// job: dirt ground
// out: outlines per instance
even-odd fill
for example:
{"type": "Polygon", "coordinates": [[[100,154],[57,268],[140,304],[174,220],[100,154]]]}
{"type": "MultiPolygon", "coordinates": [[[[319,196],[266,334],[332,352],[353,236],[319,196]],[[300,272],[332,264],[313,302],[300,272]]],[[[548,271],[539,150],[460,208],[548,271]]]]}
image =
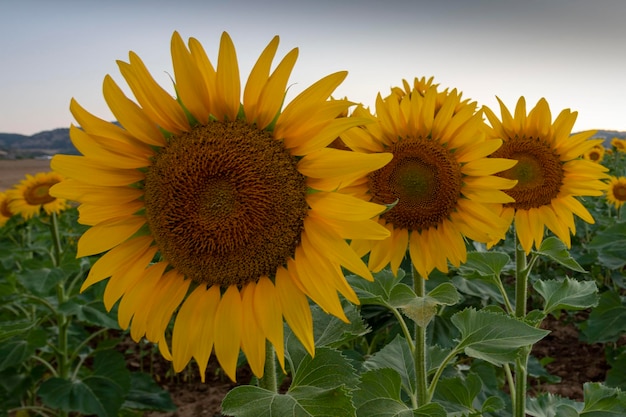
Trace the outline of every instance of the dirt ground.
{"type": "Polygon", "coordinates": [[[33,175],[41,172],[46,172],[50,171],[50,160],[44,159],[24,159],[14,160],[0,159],[0,191],[5,191],[11,188],[25,178],[26,173],[33,175]]]}

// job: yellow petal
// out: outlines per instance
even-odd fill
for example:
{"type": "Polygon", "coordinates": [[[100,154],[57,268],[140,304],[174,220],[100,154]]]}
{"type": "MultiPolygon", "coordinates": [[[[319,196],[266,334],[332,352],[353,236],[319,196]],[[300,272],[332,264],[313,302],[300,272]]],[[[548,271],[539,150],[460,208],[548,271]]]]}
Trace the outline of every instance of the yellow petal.
{"type": "Polygon", "coordinates": [[[219,335],[215,339],[214,344],[215,354],[221,366],[226,374],[232,381],[236,381],[236,366],[241,344],[242,330],[242,302],[239,291],[236,286],[230,286],[223,295],[221,300],[215,313],[214,322],[215,335],[219,335]]]}
{"type": "Polygon", "coordinates": [[[366,154],[329,148],[324,148],[315,152],[308,154],[301,159],[298,164],[298,170],[307,177],[318,178],[330,178],[347,176],[352,175],[363,175],[376,170],[384,166],[392,159],[393,155],[389,153],[366,154]]]}
{"type": "Polygon", "coordinates": [[[326,256],[345,267],[351,271],[369,280],[373,279],[371,273],[363,262],[354,252],[345,241],[332,230],[327,227],[324,223],[317,221],[312,217],[307,217],[304,221],[304,230],[303,235],[306,235],[313,246],[319,248],[324,248],[326,256]]]}
{"type": "Polygon", "coordinates": [[[139,189],[124,186],[114,187],[99,186],[85,183],[72,179],[66,179],[61,182],[54,185],[50,188],[50,194],[56,197],[61,197],[69,200],[76,201],[88,204],[107,204],[114,200],[118,204],[124,204],[136,199],[143,195],[143,191],[139,189]]]}
{"type": "Polygon", "coordinates": [[[481,176],[492,175],[506,170],[517,164],[516,160],[505,159],[501,158],[483,158],[481,159],[473,160],[461,166],[462,173],[469,176],[481,176]]]}
{"type": "Polygon", "coordinates": [[[68,178],[77,179],[84,183],[102,186],[124,186],[135,183],[144,179],[145,175],[137,169],[112,169],[86,157],[56,154],[51,161],[51,169],[63,175],[68,178]]]}
{"type": "Polygon", "coordinates": [[[320,217],[316,213],[312,212],[308,215],[315,218],[318,221],[323,222],[340,236],[344,239],[367,239],[378,240],[387,238],[390,234],[388,230],[377,222],[373,220],[349,221],[343,221],[320,217]]]}
{"type": "Polygon", "coordinates": [[[145,335],[148,317],[155,304],[158,299],[153,296],[156,291],[155,288],[158,284],[167,266],[167,262],[159,262],[148,267],[145,271],[141,280],[129,291],[124,296],[119,304],[118,313],[118,320],[122,328],[127,328],[133,317],[130,334],[134,341],[137,342],[145,335]]]}
{"type": "Polygon", "coordinates": [[[255,317],[254,304],[254,295],[256,284],[251,282],[242,289],[241,294],[242,300],[241,304],[242,308],[242,321],[241,344],[241,349],[245,354],[253,374],[259,378],[263,377],[264,372],[266,339],[262,329],[255,317]]]}
{"type": "Polygon", "coordinates": [[[265,335],[275,348],[276,355],[283,371],[285,371],[284,360],[284,334],[283,318],[279,295],[277,290],[271,280],[266,277],[263,277],[257,282],[254,293],[254,313],[265,335]]]}
{"type": "Polygon", "coordinates": [[[107,167],[125,169],[134,169],[148,166],[150,162],[143,154],[114,152],[100,146],[97,141],[93,139],[90,135],[71,124],[70,129],[70,137],[73,144],[78,151],[83,155],[107,167]]]}
{"type": "Polygon", "coordinates": [[[127,217],[136,213],[144,207],[144,202],[140,201],[134,201],[125,204],[107,205],[94,205],[82,204],[78,207],[79,217],[78,223],[86,225],[94,225],[104,221],[122,217],[127,217]]]}
{"type": "Polygon", "coordinates": [[[364,201],[360,199],[341,193],[331,192],[319,192],[310,194],[306,198],[307,202],[312,210],[312,214],[335,220],[361,221],[370,219],[384,211],[385,207],[381,205],[364,201]]]}
{"type": "Polygon", "coordinates": [[[191,53],[187,49],[181,37],[178,32],[174,32],[171,41],[171,50],[174,73],[176,81],[176,90],[184,106],[193,116],[199,123],[204,124],[209,121],[210,111],[210,103],[209,90],[206,85],[205,80],[191,53]]]}
{"type": "MultiPolygon", "coordinates": [[[[174,325],[172,337],[172,359],[174,371],[178,372],[182,371],[192,358],[194,348],[198,343],[199,336],[203,326],[204,321],[212,321],[212,317],[205,317],[205,320],[201,320],[202,316],[201,313],[206,301],[206,290],[205,286],[198,286],[195,290],[190,293],[183,303],[177,315],[174,325]]],[[[202,377],[204,376],[203,367],[200,371],[202,377]]]]}
{"type": "Polygon", "coordinates": [[[81,293],[90,286],[100,281],[109,277],[122,268],[126,267],[132,260],[144,254],[152,244],[153,240],[152,236],[143,236],[127,240],[109,251],[99,258],[92,266],[86,279],[81,286],[81,293]]]}
{"type": "Polygon", "coordinates": [[[315,256],[311,253],[310,246],[303,248],[304,243],[296,249],[295,256],[295,260],[296,272],[299,280],[315,303],[319,305],[324,311],[337,317],[346,322],[348,322],[335,288],[322,280],[321,280],[316,271],[319,266],[309,256],[315,256]]]}
{"type": "Polygon", "coordinates": [[[220,43],[216,76],[216,86],[219,99],[222,108],[216,111],[215,116],[220,120],[226,119],[232,121],[236,120],[240,105],[240,99],[241,93],[239,69],[235,48],[231,39],[227,32],[223,32],[220,43]]]}
{"type": "Polygon", "coordinates": [[[196,335],[192,348],[192,354],[198,365],[202,382],[204,382],[206,369],[215,341],[216,337],[228,337],[215,332],[216,326],[214,319],[216,312],[220,302],[220,290],[219,286],[214,285],[206,291],[201,292],[201,304],[196,311],[198,315],[191,319],[199,322],[194,326],[198,326],[199,331],[196,335]]]}
{"type": "Polygon", "coordinates": [[[146,324],[146,338],[151,341],[157,343],[162,340],[166,347],[165,332],[174,312],[181,303],[188,290],[191,280],[184,279],[184,276],[179,273],[175,270],[170,270],[161,277],[159,283],[153,296],[155,300],[146,324]]]}
{"type": "Polygon", "coordinates": [[[149,119],[138,105],[126,97],[123,92],[117,85],[110,76],[106,75],[103,85],[103,93],[106,101],[113,114],[123,127],[136,138],[149,145],[164,146],[166,142],[164,137],[154,122],[149,119]]]}
{"type": "Polygon", "coordinates": [[[145,270],[154,257],[156,251],[156,247],[151,247],[146,252],[138,254],[133,258],[128,260],[128,263],[115,271],[107,283],[103,298],[105,307],[109,312],[115,303],[119,300],[122,295],[131,290],[141,278],[145,270]]]}
{"type": "Polygon", "coordinates": [[[121,72],[131,89],[134,95],[141,106],[144,113],[156,124],[167,131],[176,134],[189,130],[190,126],[186,116],[180,105],[172,95],[166,91],[155,81],[142,61],[135,53],[130,52],[129,57],[130,64],[118,61],[118,66],[121,72]]]}
{"type": "Polygon", "coordinates": [[[114,247],[125,241],[138,231],[146,222],[145,216],[129,216],[124,218],[117,218],[102,222],[92,227],[83,234],[78,242],[77,257],[81,257],[98,254],[114,247]]]}
{"type": "Polygon", "coordinates": [[[290,273],[284,267],[279,267],[276,273],[275,280],[275,287],[283,315],[289,326],[310,355],[314,356],[315,352],[315,348],[313,336],[313,322],[308,300],[292,280],[290,273]]]}

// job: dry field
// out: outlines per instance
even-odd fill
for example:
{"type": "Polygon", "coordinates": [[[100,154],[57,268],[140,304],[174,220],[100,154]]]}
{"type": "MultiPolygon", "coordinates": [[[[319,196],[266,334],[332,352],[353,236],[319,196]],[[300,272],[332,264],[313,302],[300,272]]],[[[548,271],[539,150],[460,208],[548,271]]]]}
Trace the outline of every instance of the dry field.
{"type": "Polygon", "coordinates": [[[34,175],[40,172],[46,172],[50,171],[50,160],[31,159],[15,160],[6,160],[0,159],[0,191],[4,191],[11,188],[25,178],[26,174],[34,175]]]}

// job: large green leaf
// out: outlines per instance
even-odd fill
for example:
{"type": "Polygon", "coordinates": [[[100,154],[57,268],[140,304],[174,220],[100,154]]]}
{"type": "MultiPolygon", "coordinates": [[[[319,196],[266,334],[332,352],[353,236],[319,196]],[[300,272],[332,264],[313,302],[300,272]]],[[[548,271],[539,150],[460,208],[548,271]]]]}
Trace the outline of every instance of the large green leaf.
{"type": "MultiPolygon", "coordinates": [[[[326,313],[318,305],[313,305],[311,308],[314,326],[314,338],[316,347],[336,347],[368,332],[368,331],[361,317],[355,307],[351,304],[345,302],[344,307],[344,312],[350,323],[345,323],[339,319],[326,313]]],[[[308,354],[300,342],[289,327],[287,325],[285,333],[286,358],[296,370],[300,363],[308,354]]]]}
{"type": "Polygon", "coordinates": [[[376,353],[364,363],[364,369],[376,369],[389,368],[395,370],[400,375],[403,388],[407,394],[415,393],[415,370],[414,359],[408,346],[405,339],[398,335],[395,339],[376,353]]]}
{"type": "Polygon", "coordinates": [[[568,251],[567,248],[563,242],[554,236],[544,239],[540,247],[535,253],[545,256],[554,261],[572,270],[580,272],[586,272],[571,256],[568,251]]]}
{"type": "Polygon", "coordinates": [[[404,277],[404,271],[400,269],[396,277],[389,269],[385,269],[374,274],[374,281],[367,281],[360,277],[352,275],[347,277],[347,280],[354,289],[362,304],[372,304],[388,306],[402,305],[411,298],[415,297],[413,290],[401,281],[404,277]]]}
{"type": "Polygon", "coordinates": [[[327,348],[318,348],[314,358],[307,355],[298,365],[294,372],[292,383],[286,394],[279,394],[256,387],[250,386],[237,387],[229,392],[223,400],[222,409],[224,414],[238,417],[277,416],[354,416],[354,409],[349,394],[349,390],[354,388],[359,381],[353,368],[339,351],[327,348]]]}
{"type": "Polygon", "coordinates": [[[510,257],[506,253],[494,251],[490,251],[488,252],[468,252],[467,257],[467,261],[459,267],[459,274],[468,279],[478,279],[493,283],[498,280],[502,271],[511,261],[510,257]]]}
{"type": "Polygon", "coordinates": [[[588,320],[581,325],[582,335],[585,341],[589,343],[596,343],[615,342],[622,335],[626,332],[626,304],[616,292],[610,291],[606,291],[600,296],[600,300],[597,307],[593,309],[589,316],[588,320]]]}
{"type": "Polygon", "coordinates": [[[548,331],[535,328],[523,322],[504,314],[494,313],[472,309],[466,309],[454,315],[451,319],[453,323],[459,330],[461,334],[461,339],[456,349],[464,352],[469,356],[485,360],[496,365],[500,365],[512,362],[516,359],[520,348],[532,345],[547,335],[548,331]]]}
{"type": "Polygon", "coordinates": [[[598,302],[597,287],[595,281],[579,281],[565,277],[567,278],[560,280],[540,280],[536,281],[533,287],[545,300],[544,313],[548,314],[554,311],[563,309],[570,310],[581,310],[595,306],[598,302]]]}
{"type": "Polygon", "coordinates": [[[26,269],[18,274],[18,278],[20,282],[27,290],[36,295],[41,296],[53,295],[56,288],[57,284],[66,278],[67,274],[66,272],[59,268],[41,268],[39,269],[26,269]]]}
{"type": "Polygon", "coordinates": [[[43,382],[38,393],[44,404],[52,408],[68,411],[75,411],[89,415],[96,415],[100,417],[116,417],[119,410],[130,388],[130,373],[127,369],[123,355],[118,352],[110,350],[97,352],[94,356],[94,370],[84,377],[71,380],[54,377],[43,382]]]}
{"type": "Polygon", "coordinates": [[[527,403],[526,414],[527,414],[533,417],[578,417],[578,413],[583,409],[583,404],[567,398],[556,396],[550,393],[546,393],[535,397],[528,398],[527,403]]]}
{"type": "Polygon", "coordinates": [[[427,406],[416,409],[411,409],[401,400],[401,379],[399,374],[395,370],[387,368],[382,368],[368,371],[362,374],[359,389],[354,392],[353,397],[353,401],[357,409],[355,414],[359,417],[414,417],[418,416],[429,417],[446,417],[445,410],[438,404],[431,404],[427,406]]]}
{"type": "Polygon", "coordinates": [[[609,388],[600,383],[585,383],[583,388],[584,390],[584,408],[580,414],[581,417],[622,417],[626,415],[626,393],[616,388],[609,388]]]}
{"type": "Polygon", "coordinates": [[[240,417],[330,417],[343,416],[350,417],[355,415],[354,408],[346,390],[342,387],[330,390],[325,390],[313,387],[301,387],[286,394],[280,394],[254,386],[247,385],[234,388],[228,392],[222,403],[222,413],[227,416],[240,417]]]}
{"type": "Polygon", "coordinates": [[[626,245],[626,222],[621,222],[609,227],[603,231],[599,231],[593,238],[589,244],[588,247],[597,251],[599,263],[609,269],[619,269],[626,265],[626,251],[623,250],[626,245]]]}
{"type": "Polygon", "coordinates": [[[9,368],[18,366],[34,354],[37,349],[46,345],[47,341],[47,333],[42,329],[31,329],[28,333],[5,340],[0,345],[0,371],[9,368]]]}
{"type": "Polygon", "coordinates": [[[130,389],[121,408],[137,410],[174,411],[178,408],[173,402],[169,392],[160,387],[152,378],[151,376],[145,373],[132,372],[130,382],[130,389]]]}

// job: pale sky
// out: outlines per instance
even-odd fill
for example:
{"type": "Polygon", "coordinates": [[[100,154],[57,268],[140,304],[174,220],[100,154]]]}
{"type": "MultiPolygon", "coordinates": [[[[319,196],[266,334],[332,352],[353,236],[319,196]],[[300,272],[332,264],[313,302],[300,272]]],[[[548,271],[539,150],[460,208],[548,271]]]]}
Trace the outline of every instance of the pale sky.
{"type": "Polygon", "coordinates": [[[597,129],[626,131],[626,0],[329,0],[235,0],[56,0],[0,0],[0,133],[28,134],[68,126],[74,122],[68,107],[72,97],[93,114],[108,120],[113,118],[102,96],[102,79],[108,73],[128,92],[115,60],[127,61],[129,49],[139,54],[155,78],[171,92],[170,37],[176,29],[184,39],[195,36],[203,45],[215,65],[220,35],[225,30],[232,36],[239,59],[243,85],[256,58],[275,34],[281,37],[277,61],[292,48],[299,47],[299,58],[291,77],[288,99],[327,74],[348,69],[349,76],[334,94],[372,107],[377,93],[387,94],[391,88],[416,77],[433,76],[442,88],[458,88],[464,96],[494,109],[498,115],[497,95],[512,109],[520,96],[525,96],[530,108],[542,97],[547,99],[554,117],[565,107],[579,112],[574,131],[597,129]]]}

